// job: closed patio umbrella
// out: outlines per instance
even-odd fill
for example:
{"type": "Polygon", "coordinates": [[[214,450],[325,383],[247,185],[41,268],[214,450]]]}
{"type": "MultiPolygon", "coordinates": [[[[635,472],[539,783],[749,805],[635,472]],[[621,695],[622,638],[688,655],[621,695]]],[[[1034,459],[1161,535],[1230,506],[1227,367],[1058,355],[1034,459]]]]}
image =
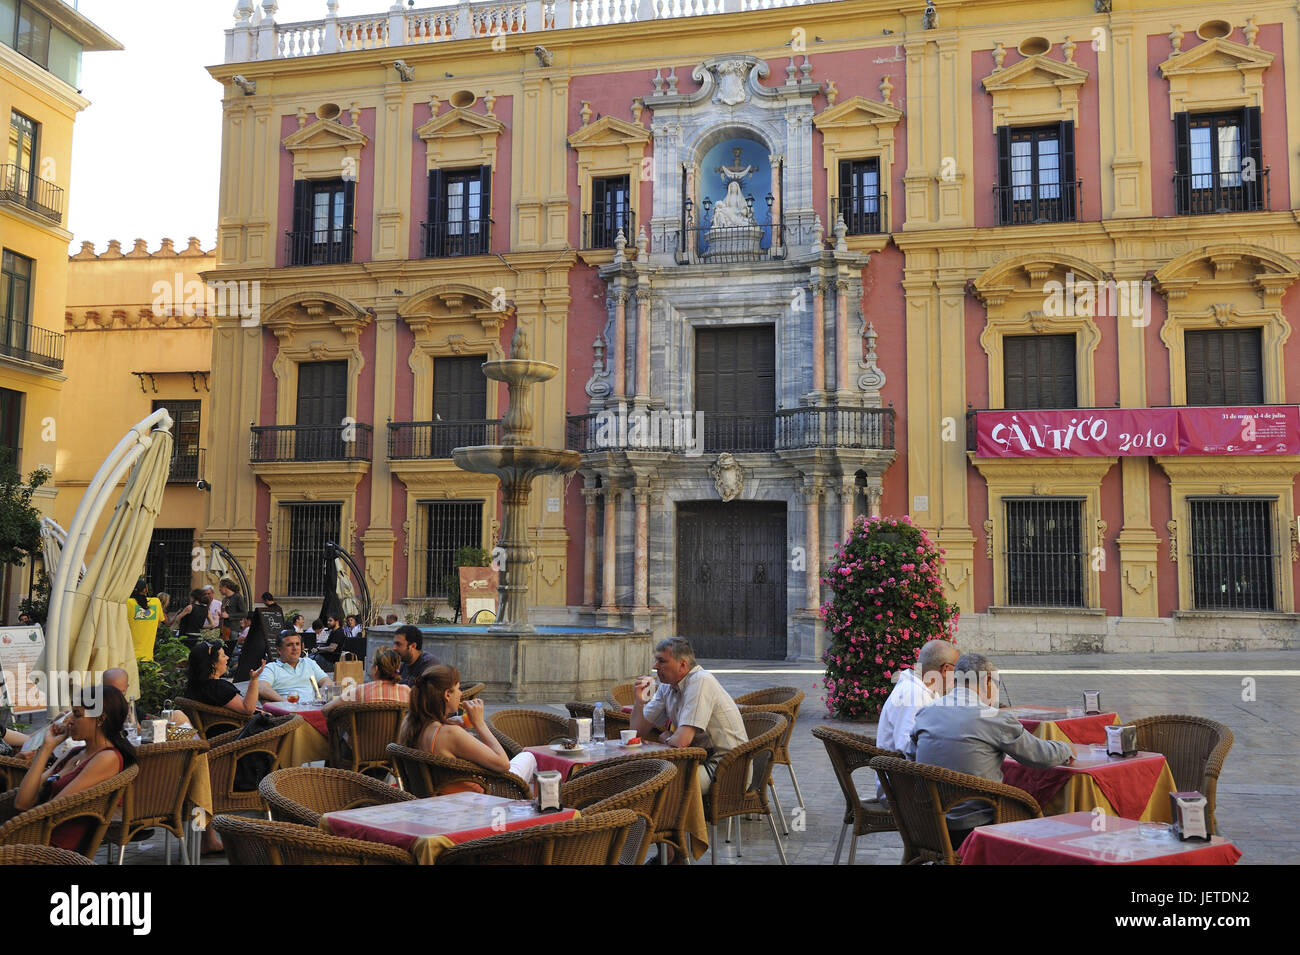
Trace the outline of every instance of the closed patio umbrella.
{"type": "Polygon", "coordinates": [[[129,673],[131,697],[139,695],[138,675],[132,640],[127,620],[126,602],[144,566],[151,536],[161,506],[171,464],[173,437],[168,431],[152,431],[147,448],[136,461],[97,550],[71,600],[65,631],[68,635],[67,656],[70,671],[100,673],[111,667],[121,667],[129,673]]]}
{"type": "MultiPolygon", "coordinates": [[[[57,572],[58,567],[67,538],[67,533],[61,525],[51,517],[46,516],[41,519],[40,531],[41,537],[43,562],[45,572],[52,580],[57,572]]],[[[86,569],[84,563],[80,567],[80,576],[84,576],[86,569]]]]}

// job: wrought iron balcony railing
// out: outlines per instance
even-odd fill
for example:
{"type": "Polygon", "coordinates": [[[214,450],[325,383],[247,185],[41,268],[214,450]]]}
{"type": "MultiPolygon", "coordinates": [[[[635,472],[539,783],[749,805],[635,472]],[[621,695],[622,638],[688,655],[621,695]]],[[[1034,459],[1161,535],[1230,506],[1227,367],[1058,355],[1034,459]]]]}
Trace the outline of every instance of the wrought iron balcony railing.
{"type": "Polygon", "coordinates": [[[636,241],[635,214],[630,210],[626,210],[621,213],[587,213],[583,215],[582,249],[590,249],[615,248],[617,237],[621,229],[628,246],[634,246],[636,241]]]}
{"type": "Polygon", "coordinates": [[[492,222],[490,218],[445,222],[421,222],[421,229],[423,240],[423,258],[434,258],[488,254],[490,250],[490,239],[492,222]]]}
{"type": "Polygon", "coordinates": [[[372,460],[373,428],[368,424],[357,423],[337,426],[253,426],[251,430],[250,462],[255,463],[372,460]]]}
{"type": "Polygon", "coordinates": [[[993,188],[999,215],[999,225],[1038,224],[1077,221],[1081,203],[1082,191],[1081,179],[1072,182],[1031,185],[1000,185],[993,188]]]}
{"type": "Polygon", "coordinates": [[[24,322],[7,320],[0,316],[0,355],[38,364],[55,369],[62,369],[64,365],[64,334],[24,322]]]}
{"type": "Polygon", "coordinates": [[[884,192],[831,198],[831,212],[829,232],[833,232],[840,216],[844,218],[848,235],[878,234],[890,231],[887,207],[888,196],[884,192]]]}
{"type": "Polygon", "coordinates": [[[0,202],[12,203],[23,207],[56,223],[62,223],[64,207],[64,190],[51,182],[33,175],[30,170],[17,165],[0,165],[0,202]]]}
{"type": "Polygon", "coordinates": [[[288,266],[306,266],[350,263],[352,261],[355,231],[351,226],[324,230],[286,231],[286,258],[288,266]]]}
{"type": "Polygon", "coordinates": [[[500,444],[500,419],[484,420],[451,420],[412,422],[389,422],[388,427],[388,456],[392,460],[448,459],[452,457],[452,450],[458,447],[500,444]]]}
{"type": "Polygon", "coordinates": [[[1271,192],[1269,180],[1269,169],[1265,168],[1262,172],[1238,171],[1234,172],[1177,174],[1173,177],[1177,215],[1211,214],[1268,210],[1271,206],[1271,192]]]}

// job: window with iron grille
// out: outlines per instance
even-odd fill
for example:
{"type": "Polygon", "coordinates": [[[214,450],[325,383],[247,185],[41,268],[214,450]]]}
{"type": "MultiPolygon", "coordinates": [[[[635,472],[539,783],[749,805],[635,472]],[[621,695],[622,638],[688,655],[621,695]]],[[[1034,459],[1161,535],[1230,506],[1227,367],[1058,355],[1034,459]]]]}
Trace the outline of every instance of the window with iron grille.
{"type": "Polygon", "coordinates": [[[1199,114],[1180,113],[1175,116],[1175,195],[1178,214],[1207,214],[1264,209],[1266,172],[1262,164],[1261,112],[1259,107],[1246,107],[1228,112],[1199,114]]]}
{"type": "Polygon", "coordinates": [[[1056,335],[1007,336],[1004,340],[1004,407],[1014,409],[1068,408],[1077,406],[1076,357],[1076,336],[1072,334],[1056,335]]]}
{"type": "Polygon", "coordinates": [[[629,219],[630,205],[629,176],[596,178],[592,179],[592,209],[590,223],[589,248],[614,248],[620,229],[630,246],[636,239],[629,219]]]}
{"type": "Polygon", "coordinates": [[[339,179],[324,181],[295,181],[293,231],[289,233],[288,256],[290,266],[348,263],[352,261],[355,181],[339,179]]]}
{"type": "Polygon", "coordinates": [[[172,597],[167,612],[174,612],[189,600],[193,576],[192,572],[193,550],[195,544],[193,528],[156,528],[152,534],[148,553],[146,557],[145,573],[155,593],[166,592],[172,597]]]}
{"type": "Polygon", "coordinates": [[[456,553],[461,547],[483,547],[482,518],[483,501],[418,501],[417,506],[416,525],[412,538],[415,571],[414,594],[430,598],[446,598],[448,594],[448,580],[456,571],[454,562],[456,553]]]}
{"type": "Polygon", "coordinates": [[[201,400],[153,400],[152,410],[167,409],[173,420],[172,432],[174,440],[172,463],[168,483],[194,483],[199,477],[198,469],[201,435],[201,400]]]}
{"type": "Polygon", "coordinates": [[[1195,609],[1270,611],[1276,609],[1276,556],[1273,527],[1274,501],[1265,499],[1234,499],[1188,499],[1188,512],[1191,525],[1189,538],[1192,567],[1193,604],[1195,609]]]}
{"type": "Polygon", "coordinates": [[[1260,328],[1218,329],[1187,332],[1185,336],[1186,400],[1187,405],[1246,405],[1263,403],[1262,360],[1262,337],[1260,328]]]}
{"type": "Polygon", "coordinates": [[[330,563],[325,553],[325,544],[331,541],[339,542],[342,503],[338,502],[287,503],[281,505],[281,518],[277,527],[274,554],[275,580],[274,593],[288,597],[320,596],[325,583],[326,565],[330,563]]]}
{"type": "Polygon", "coordinates": [[[1084,506],[1083,500],[1051,498],[1005,499],[1007,605],[1014,606],[1086,607],[1084,586],[1085,554],[1082,535],[1084,506]]]}
{"type": "Polygon", "coordinates": [[[460,170],[431,170],[429,181],[428,219],[425,225],[425,257],[442,257],[487,254],[490,250],[491,204],[491,166],[484,166],[460,170]]]}
{"type": "Polygon", "coordinates": [[[879,159],[874,157],[854,160],[841,160],[840,165],[839,203],[835,213],[844,218],[849,235],[873,234],[881,232],[881,193],[879,173],[879,159]]]}
{"type": "Polygon", "coordinates": [[[999,176],[996,190],[1001,225],[1072,221],[1076,219],[1078,192],[1075,178],[1074,125],[1069,121],[1040,127],[998,127],[997,132],[999,176]]]}

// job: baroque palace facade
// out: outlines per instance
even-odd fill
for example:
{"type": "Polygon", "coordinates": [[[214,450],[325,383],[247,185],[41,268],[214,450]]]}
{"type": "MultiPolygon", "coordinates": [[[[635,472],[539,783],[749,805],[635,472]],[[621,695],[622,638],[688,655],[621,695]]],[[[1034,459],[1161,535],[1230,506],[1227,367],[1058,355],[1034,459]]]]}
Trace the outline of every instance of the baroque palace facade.
{"type": "Polygon", "coordinates": [[[1238,11],[1214,3],[956,0],[930,5],[851,0],[794,5],[704,0],[532,0],[341,16],[333,0],[319,22],[277,24],[275,2],[242,0],[216,78],[225,88],[216,280],[254,284],[260,308],[213,318],[209,533],[246,561],[257,584],[291,598],[318,595],[314,554],[330,538],[357,554],[379,604],[407,608],[443,597],[456,548],[493,545],[501,508],[494,480],[456,470],[452,447],[496,442],[505,396],[477,367],[507,354],[516,327],[560,373],[534,390],[535,439],[583,453],[577,477],[541,480],[532,495],[533,587],[544,620],[618,624],[690,637],[703,656],[813,658],[822,650],[819,577],[856,516],[909,514],[946,548],[945,582],[962,611],[963,645],[1001,651],[1220,649],[1296,645],[1297,348],[1289,339],[1300,260],[1300,111],[1300,17],[1294,4],[1260,2],[1238,11]]]}

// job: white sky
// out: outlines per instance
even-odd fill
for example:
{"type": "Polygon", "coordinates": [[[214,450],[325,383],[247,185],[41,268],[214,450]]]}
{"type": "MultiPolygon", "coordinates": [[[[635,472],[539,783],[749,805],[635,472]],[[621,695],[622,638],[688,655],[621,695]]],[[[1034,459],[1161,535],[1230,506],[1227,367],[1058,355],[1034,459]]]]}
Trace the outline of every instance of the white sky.
{"type": "MultiPolygon", "coordinates": [[[[150,252],[157,249],[163,236],[174,238],[178,249],[184,248],[188,235],[199,235],[205,250],[215,246],[221,126],[222,89],[204,70],[224,59],[224,29],[233,26],[236,0],[78,0],[77,9],[124,45],[124,51],[84,54],[81,89],[92,104],[76,118],[69,200],[69,227],[75,236],[70,251],[77,252],[82,241],[93,241],[99,253],[116,237],[128,251],[134,238],[146,238],[150,252]]],[[[280,0],[276,20],[285,23],[325,17],[326,0],[280,0]]],[[[376,13],[388,9],[389,0],[342,0],[340,16],[376,13]]]]}

